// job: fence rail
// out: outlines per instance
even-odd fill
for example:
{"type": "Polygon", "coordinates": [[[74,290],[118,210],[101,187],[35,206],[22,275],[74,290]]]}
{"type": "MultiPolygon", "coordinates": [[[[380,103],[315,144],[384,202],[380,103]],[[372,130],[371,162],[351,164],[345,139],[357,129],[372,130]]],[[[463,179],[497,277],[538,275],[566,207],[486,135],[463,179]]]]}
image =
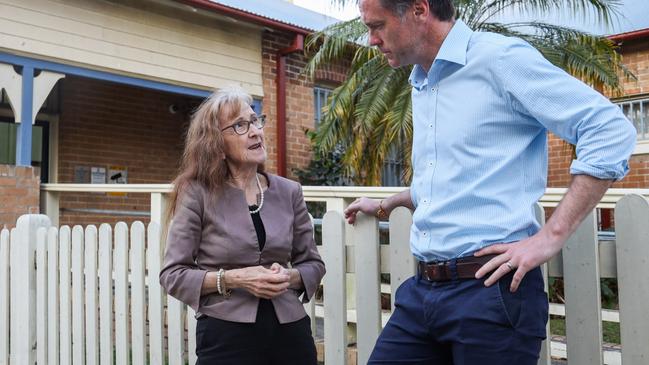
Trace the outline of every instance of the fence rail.
{"type": "MultiPolygon", "coordinates": [[[[15,229],[0,231],[0,364],[160,364],[166,361],[173,365],[195,362],[195,321],[191,309],[165,294],[158,282],[163,250],[160,224],[154,220],[146,227],[141,223],[92,226],[56,227],[45,215],[26,215],[19,218],[15,229]]],[[[591,214],[570,239],[563,251],[549,263],[545,271],[552,276],[563,276],[565,281],[567,342],[565,350],[571,364],[649,364],[649,316],[645,315],[649,291],[649,201],[639,194],[615,198],[616,241],[601,241],[597,239],[595,214],[591,214]],[[603,354],[599,277],[618,277],[620,318],[622,354],[603,354]]],[[[324,299],[318,312],[323,313],[325,363],[330,365],[348,364],[348,321],[353,315],[356,328],[357,364],[365,363],[389,309],[381,309],[381,273],[390,274],[389,292],[394,293],[399,285],[415,272],[414,261],[408,246],[411,213],[404,207],[392,212],[389,223],[389,245],[379,245],[378,222],[375,218],[359,215],[356,226],[346,225],[339,211],[328,211],[323,219],[323,244],[320,248],[328,270],[323,283],[324,299]]],[[[550,352],[557,349],[548,342],[544,344],[540,364],[549,365],[550,352]]],[[[314,303],[306,305],[308,313],[315,313],[314,303]]]]}
{"type": "MultiPolygon", "coordinates": [[[[149,215],[152,221],[160,223],[164,221],[164,217],[168,203],[168,197],[174,187],[170,184],[65,184],[52,183],[41,185],[41,211],[49,217],[53,226],[58,226],[60,211],[68,208],[60,206],[60,194],[96,192],[136,193],[148,193],[151,197],[151,206],[149,215]]],[[[366,197],[381,199],[402,191],[406,187],[370,187],[348,186],[303,186],[304,197],[307,202],[322,202],[326,204],[326,211],[334,210],[342,212],[345,207],[355,199],[359,197],[366,197]]],[[[609,189],[598,205],[597,208],[614,208],[617,201],[627,194],[637,194],[649,198],[649,189],[609,189]]],[[[567,190],[563,188],[547,188],[539,203],[543,207],[556,207],[567,190]]],[[[132,216],[139,216],[147,213],[139,211],[133,211],[132,216]]],[[[128,211],[115,211],[116,215],[127,215],[128,211]]],[[[93,207],[87,207],[82,209],[90,214],[93,207]]]]}

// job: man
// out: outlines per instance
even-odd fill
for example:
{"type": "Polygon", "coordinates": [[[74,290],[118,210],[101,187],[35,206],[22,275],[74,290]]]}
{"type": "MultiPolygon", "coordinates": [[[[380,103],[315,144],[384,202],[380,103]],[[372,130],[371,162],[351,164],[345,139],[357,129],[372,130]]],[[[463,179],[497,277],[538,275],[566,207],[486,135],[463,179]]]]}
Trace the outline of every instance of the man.
{"type": "Polygon", "coordinates": [[[379,202],[364,198],[356,200],[344,211],[348,222],[353,224],[357,212],[386,217],[396,206],[406,206],[414,210],[410,239],[411,248],[418,261],[418,275],[405,282],[396,293],[395,311],[377,341],[369,364],[536,364],[548,316],[548,305],[539,266],[558,253],[568,238],[601,198],[612,182],[623,178],[628,171],[628,159],[635,145],[636,132],[617,107],[595,91],[551,64],[530,45],[519,39],[472,31],[460,20],[455,21],[452,0],[360,0],[361,18],[368,28],[370,44],[381,50],[392,67],[415,64],[410,79],[412,90],[413,130],[412,164],[414,172],[410,189],[379,202]],[[534,206],[545,190],[547,170],[547,129],[576,145],[577,158],[571,165],[572,180],[567,194],[543,228],[535,221],[534,206]]]}

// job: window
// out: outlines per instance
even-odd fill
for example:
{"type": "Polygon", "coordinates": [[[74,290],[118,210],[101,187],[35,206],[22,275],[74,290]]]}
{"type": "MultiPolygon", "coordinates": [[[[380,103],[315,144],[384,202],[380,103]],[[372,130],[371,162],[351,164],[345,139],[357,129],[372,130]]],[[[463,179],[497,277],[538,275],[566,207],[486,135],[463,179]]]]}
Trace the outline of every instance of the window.
{"type": "MultiPolygon", "coordinates": [[[[38,120],[32,128],[32,166],[37,166],[41,168],[41,182],[44,183],[48,182],[49,170],[49,123],[38,120]]],[[[12,165],[16,163],[16,131],[20,125],[9,121],[4,118],[0,118],[0,164],[8,164],[12,165]]]]}
{"type": "Polygon", "coordinates": [[[625,115],[634,125],[637,131],[637,137],[639,141],[649,141],[649,96],[641,99],[623,101],[617,102],[625,115]]]}
{"type": "Polygon", "coordinates": [[[262,112],[263,104],[261,99],[259,99],[253,98],[253,102],[251,106],[254,112],[258,114],[261,114],[262,112]]]}
{"type": "Polygon", "coordinates": [[[322,109],[327,103],[327,101],[332,91],[331,89],[323,87],[317,87],[317,86],[313,88],[314,92],[314,126],[316,129],[319,125],[322,118],[322,109]]]}
{"type": "MultiPolygon", "coordinates": [[[[31,165],[40,167],[41,179],[41,183],[47,183],[49,180],[50,167],[49,163],[50,151],[50,126],[49,117],[60,113],[60,83],[56,83],[35,117],[37,118],[35,123],[32,127],[32,158],[31,165]]],[[[10,101],[4,89],[0,90],[0,164],[8,164],[12,165],[16,163],[16,132],[20,125],[15,123],[10,101]]]]}
{"type": "Polygon", "coordinates": [[[381,186],[405,186],[402,180],[403,172],[403,162],[400,158],[396,147],[392,146],[388,152],[386,159],[384,161],[382,175],[381,180],[381,186]]]}

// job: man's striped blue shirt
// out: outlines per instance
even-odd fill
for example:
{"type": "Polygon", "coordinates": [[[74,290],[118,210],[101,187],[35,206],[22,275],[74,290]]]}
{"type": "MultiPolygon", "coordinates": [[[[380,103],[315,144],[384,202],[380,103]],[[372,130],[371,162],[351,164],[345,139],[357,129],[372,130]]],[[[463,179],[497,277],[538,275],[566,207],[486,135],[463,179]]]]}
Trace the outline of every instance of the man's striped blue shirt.
{"type": "Polygon", "coordinates": [[[427,261],[440,260],[464,256],[493,243],[518,241],[536,233],[540,228],[535,219],[534,206],[543,194],[546,186],[548,161],[547,130],[576,145],[577,158],[571,163],[570,174],[586,174],[603,179],[620,180],[628,171],[628,159],[634,148],[636,137],[635,129],[618,108],[596,91],[550,63],[538,51],[522,40],[484,32],[474,32],[458,19],[444,41],[428,73],[416,64],[410,77],[412,87],[413,131],[412,165],[414,170],[411,193],[415,209],[411,231],[411,248],[417,258],[427,261]]]}

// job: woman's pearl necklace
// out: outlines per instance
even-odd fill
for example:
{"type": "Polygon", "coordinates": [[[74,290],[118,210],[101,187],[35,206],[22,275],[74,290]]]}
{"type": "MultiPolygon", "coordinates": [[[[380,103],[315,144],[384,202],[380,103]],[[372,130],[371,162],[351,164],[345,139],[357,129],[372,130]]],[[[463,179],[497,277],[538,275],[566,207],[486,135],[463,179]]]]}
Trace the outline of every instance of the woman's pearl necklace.
{"type": "Polygon", "coordinates": [[[250,214],[255,214],[259,213],[263,206],[264,202],[264,192],[261,185],[258,175],[257,173],[256,175],[256,179],[258,188],[260,192],[260,202],[257,208],[253,210],[249,210],[250,214]]]}

